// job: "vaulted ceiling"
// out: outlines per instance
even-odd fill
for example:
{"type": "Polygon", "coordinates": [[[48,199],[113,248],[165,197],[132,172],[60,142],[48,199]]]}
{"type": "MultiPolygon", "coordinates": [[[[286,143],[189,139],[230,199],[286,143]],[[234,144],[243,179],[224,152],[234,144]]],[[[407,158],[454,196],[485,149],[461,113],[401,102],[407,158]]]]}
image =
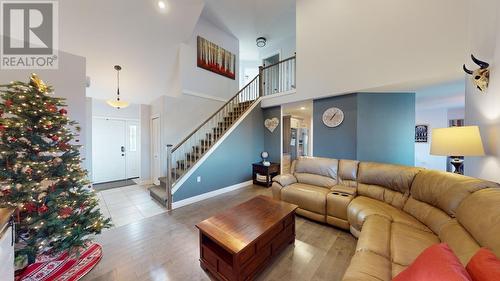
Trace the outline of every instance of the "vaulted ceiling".
{"type": "Polygon", "coordinates": [[[114,98],[116,87],[116,74],[112,66],[118,64],[122,65],[121,78],[121,93],[126,100],[136,103],[149,103],[161,95],[172,95],[178,67],[178,52],[179,44],[189,39],[201,15],[220,28],[232,34],[240,40],[241,59],[258,59],[258,49],[255,45],[256,36],[265,36],[272,40],[295,34],[295,0],[278,0],[274,1],[254,0],[164,0],[167,5],[166,11],[161,11],[158,7],[158,0],[79,0],[65,1],[59,0],[60,50],[85,57],[87,64],[87,74],[90,78],[91,85],[87,90],[87,96],[102,99],[114,98]]]}

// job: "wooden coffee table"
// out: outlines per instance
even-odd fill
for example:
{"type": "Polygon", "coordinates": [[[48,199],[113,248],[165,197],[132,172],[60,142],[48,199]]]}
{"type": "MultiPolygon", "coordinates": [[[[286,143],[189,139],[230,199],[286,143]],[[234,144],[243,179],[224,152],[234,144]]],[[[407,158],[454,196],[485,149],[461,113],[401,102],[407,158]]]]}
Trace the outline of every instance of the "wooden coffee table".
{"type": "Polygon", "coordinates": [[[251,280],[270,263],[271,259],[295,241],[295,211],[298,206],[277,200],[261,195],[239,205],[228,209],[196,225],[200,232],[200,264],[203,269],[208,271],[219,280],[251,280]]]}

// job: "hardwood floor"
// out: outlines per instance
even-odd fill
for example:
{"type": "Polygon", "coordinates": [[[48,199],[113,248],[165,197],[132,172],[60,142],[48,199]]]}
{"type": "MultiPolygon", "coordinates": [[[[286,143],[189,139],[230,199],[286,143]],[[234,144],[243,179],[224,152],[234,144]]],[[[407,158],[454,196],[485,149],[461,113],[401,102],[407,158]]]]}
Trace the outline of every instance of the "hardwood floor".
{"type": "MultiPolygon", "coordinates": [[[[82,281],[103,281],[126,280],[143,281],[184,280],[211,280],[207,273],[201,269],[198,260],[199,256],[198,233],[195,224],[227,208],[243,202],[259,194],[271,196],[270,190],[259,186],[252,186],[228,193],[166,213],[147,218],[137,222],[108,230],[98,237],[97,241],[103,246],[103,259],[82,281]]],[[[354,252],[356,241],[349,233],[299,217],[296,219],[296,239],[295,246],[289,247],[280,254],[267,269],[259,275],[258,280],[340,280],[354,252]]]]}

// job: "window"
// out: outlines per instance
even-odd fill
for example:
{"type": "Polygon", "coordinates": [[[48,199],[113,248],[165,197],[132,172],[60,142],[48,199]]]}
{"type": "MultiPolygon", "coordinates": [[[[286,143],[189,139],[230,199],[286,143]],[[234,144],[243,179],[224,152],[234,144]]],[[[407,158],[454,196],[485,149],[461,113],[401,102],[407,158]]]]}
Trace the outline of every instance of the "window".
{"type": "Polygon", "coordinates": [[[137,150],[137,127],[136,125],[133,125],[129,126],[129,136],[130,140],[129,141],[130,147],[130,151],[132,152],[136,152],[137,150]]]}

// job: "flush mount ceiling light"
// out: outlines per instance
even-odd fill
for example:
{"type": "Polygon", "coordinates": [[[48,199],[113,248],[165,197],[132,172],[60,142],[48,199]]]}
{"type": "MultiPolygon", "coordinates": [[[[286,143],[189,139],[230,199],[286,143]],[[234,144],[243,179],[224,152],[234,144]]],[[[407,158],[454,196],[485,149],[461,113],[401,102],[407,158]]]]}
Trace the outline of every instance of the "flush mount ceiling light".
{"type": "Polygon", "coordinates": [[[161,11],[165,11],[167,8],[167,3],[165,1],[161,0],[157,3],[158,6],[161,11]]]}
{"type": "Polygon", "coordinates": [[[256,39],[256,45],[261,48],[267,45],[266,44],[267,41],[265,37],[260,37],[256,39]]]}
{"type": "Polygon", "coordinates": [[[121,100],[120,97],[120,83],[119,76],[120,72],[122,69],[122,67],[118,65],[115,65],[114,68],[117,72],[117,92],[116,101],[115,99],[111,99],[107,101],[107,104],[111,106],[112,107],[119,109],[121,108],[125,108],[129,106],[129,103],[121,100]]]}

